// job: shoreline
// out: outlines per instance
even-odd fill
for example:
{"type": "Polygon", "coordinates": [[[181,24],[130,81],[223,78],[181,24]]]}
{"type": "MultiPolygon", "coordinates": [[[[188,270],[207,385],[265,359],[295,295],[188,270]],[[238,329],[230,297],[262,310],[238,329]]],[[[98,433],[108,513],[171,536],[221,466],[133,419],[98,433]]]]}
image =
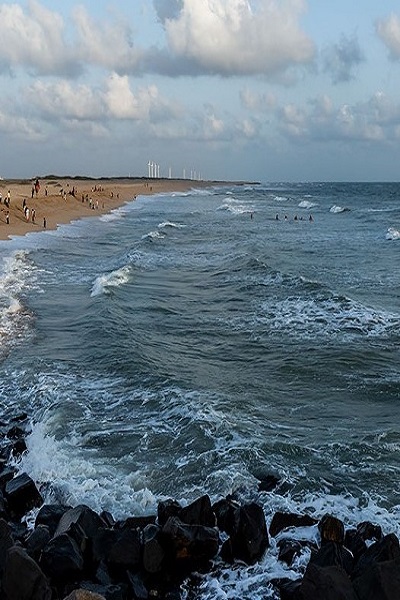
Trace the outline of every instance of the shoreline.
{"type": "Polygon", "coordinates": [[[29,233],[55,229],[59,226],[83,218],[106,214],[130,201],[134,201],[138,195],[154,195],[162,193],[186,192],[194,188],[204,188],[227,185],[240,185],[244,182],[200,181],[177,179],[119,178],[96,178],[52,177],[39,180],[40,186],[37,194],[34,188],[35,180],[0,180],[1,201],[0,206],[0,242],[15,236],[23,236],[29,233]],[[29,208],[29,213],[25,215],[25,207],[29,208]]]}

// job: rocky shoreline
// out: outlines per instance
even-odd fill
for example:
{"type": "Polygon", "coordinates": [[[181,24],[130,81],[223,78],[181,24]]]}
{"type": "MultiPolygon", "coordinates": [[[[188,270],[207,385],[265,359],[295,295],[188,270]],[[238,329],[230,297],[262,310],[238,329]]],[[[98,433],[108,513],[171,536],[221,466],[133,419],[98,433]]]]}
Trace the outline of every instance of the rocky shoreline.
{"type": "MultiPolygon", "coordinates": [[[[0,422],[0,598],[7,600],[146,600],[152,598],[163,600],[180,600],[184,584],[187,597],[196,598],[196,587],[204,574],[215,571],[218,565],[255,565],[276,544],[281,562],[295,571],[295,560],[306,551],[311,555],[307,567],[299,570],[296,579],[272,579],[268,582],[274,598],[284,600],[398,600],[400,596],[400,548],[398,538],[392,533],[384,536],[380,527],[370,522],[359,523],[356,528],[346,529],[342,521],[328,513],[318,520],[309,515],[279,512],[274,514],[268,527],[262,507],[255,503],[240,504],[234,497],[223,498],[213,505],[206,494],[185,507],[172,499],[158,503],[157,514],[147,517],[130,517],[117,522],[109,512],[96,513],[84,504],[74,507],[56,504],[44,504],[40,489],[26,473],[20,473],[12,465],[13,461],[27,451],[25,439],[29,431],[28,415],[22,413],[7,423],[0,422]],[[298,527],[312,528],[318,532],[317,543],[299,540],[294,533],[298,527]],[[35,508],[34,526],[27,526],[26,515],[35,508]]],[[[279,481],[270,475],[260,482],[260,490],[271,491],[279,481]]]]}

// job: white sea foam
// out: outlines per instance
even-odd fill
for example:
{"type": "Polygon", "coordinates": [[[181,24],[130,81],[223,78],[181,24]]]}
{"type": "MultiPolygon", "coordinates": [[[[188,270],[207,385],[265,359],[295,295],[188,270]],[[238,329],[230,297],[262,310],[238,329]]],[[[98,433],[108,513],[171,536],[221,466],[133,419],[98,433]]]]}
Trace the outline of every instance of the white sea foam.
{"type": "Polygon", "coordinates": [[[321,337],[319,338],[342,336],[348,337],[361,336],[376,336],[387,335],[390,328],[400,324],[399,316],[370,308],[350,299],[337,297],[327,297],[319,296],[305,299],[297,296],[292,296],[280,301],[264,303],[263,308],[264,314],[261,318],[269,330],[289,335],[295,337],[310,338],[321,337]]]}
{"type": "Polygon", "coordinates": [[[177,229],[185,228],[185,225],[168,221],[167,221],[160,223],[158,226],[159,229],[170,228],[179,228],[177,229]]]}
{"type": "Polygon", "coordinates": [[[128,282],[130,277],[130,266],[125,266],[121,268],[106,274],[97,277],[93,284],[91,292],[91,296],[94,297],[103,294],[109,293],[110,288],[120,287],[128,282]]]}
{"type": "Polygon", "coordinates": [[[28,453],[24,455],[19,465],[20,470],[28,472],[37,483],[52,483],[45,492],[45,501],[50,502],[57,500],[74,506],[78,504],[86,504],[98,512],[104,509],[111,511],[116,518],[121,518],[128,515],[153,513],[157,504],[154,495],[147,489],[145,480],[140,473],[131,473],[116,481],[115,470],[111,464],[107,465],[95,459],[93,454],[86,456],[79,451],[77,440],[72,433],[69,440],[58,441],[54,436],[49,434],[46,423],[42,422],[34,426],[26,441],[28,449],[28,453]]]}
{"type": "Polygon", "coordinates": [[[392,227],[389,227],[386,234],[386,239],[389,240],[395,240],[400,239],[400,231],[392,227]]]}
{"type": "Polygon", "coordinates": [[[235,215],[240,215],[248,213],[254,212],[254,208],[253,208],[247,204],[244,204],[234,198],[226,198],[224,203],[219,206],[217,210],[225,210],[235,215]]]}
{"type": "Polygon", "coordinates": [[[35,287],[37,275],[35,265],[29,260],[29,253],[23,250],[18,250],[3,258],[3,268],[0,274],[0,338],[3,352],[7,347],[25,335],[29,329],[31,324],[31,316],[28,310],[24,306],[21,297],[24,292],[35,287]]]}
{"type": "Polygon", "coordinates": [[[159,231],[150,231],[150,232],[142,236],[142,238],[143,240],[148,239],[152,240],[163,239],[165,238],[165,234],[163,234],[159,231]]]}
{"type": "Polygon", "coordinates": [[[348,211],[349,209],[345,207],[342,207],[338,205],[334,205],[330,208],[330,212],[333,213],[342,213],[348,211]]]}
{"type": "Polygon", "coordinates": [[[310,209],[318,205],[317,203],[306,200],[302,200],[298,205],[299,208],[310,209]]]}

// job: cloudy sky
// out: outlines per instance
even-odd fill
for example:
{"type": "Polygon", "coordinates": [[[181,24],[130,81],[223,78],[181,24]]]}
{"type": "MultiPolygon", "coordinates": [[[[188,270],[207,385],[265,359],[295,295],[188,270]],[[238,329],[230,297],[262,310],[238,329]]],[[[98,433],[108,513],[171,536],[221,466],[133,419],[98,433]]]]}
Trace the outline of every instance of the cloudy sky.
{"type": "Polygon", "coordinates": [[[53,173],[98,176],[147,176],[149,160],[160,165],[160,176],[200,175],[206,179],[238,179],[264,181],[341,180],[345,181],[400,180],[400,0],[129,0],[28,0],[0,3],[0,177],[28,177],[53,173]]]}

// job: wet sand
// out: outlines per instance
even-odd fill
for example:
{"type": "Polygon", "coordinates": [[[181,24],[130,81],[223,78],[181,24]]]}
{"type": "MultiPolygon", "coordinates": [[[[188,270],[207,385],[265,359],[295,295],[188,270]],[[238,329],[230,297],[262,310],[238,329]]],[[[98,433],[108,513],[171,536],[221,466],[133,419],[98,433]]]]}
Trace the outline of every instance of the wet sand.
{"type": "Polygon", "coordinates": [[[58,225],[68,223],[77,219],[107,213],[140,195],[149,195],[166,192],[183,192],[193,188],[201,188],[224,184],[221,182],[166,179],[118,179],[105,179],[56,178],[40,180],[40,188],[38,193],[34,192],[32,198],[32,187],[34,182],[30,180],[0,180],[0,192],[2,196],[0,207],[0,240],[5,240],[12,236],[20,236],[32,232],[48,229],[56,229],[58,225]],[[29,208],[29,219],[27,219],[24,210],[24,204],[29,208]],[[10,204],[9,208],[4,204],[10,192],[10,204]],[[36,211],[32,222],[32,210],[36,211]]]}

